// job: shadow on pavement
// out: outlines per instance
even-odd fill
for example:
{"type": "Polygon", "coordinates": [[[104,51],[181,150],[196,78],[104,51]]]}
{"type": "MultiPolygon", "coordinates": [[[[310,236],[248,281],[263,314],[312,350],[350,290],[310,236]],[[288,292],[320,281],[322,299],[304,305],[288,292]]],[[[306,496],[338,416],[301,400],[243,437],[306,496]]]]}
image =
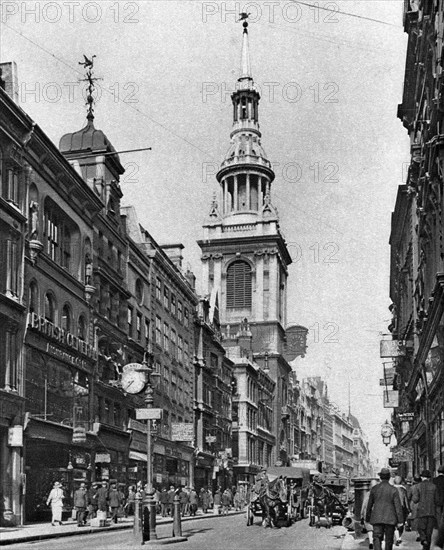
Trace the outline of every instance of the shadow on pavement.
{"type": "Polygon", "coordinates": [[[183,531],[183,535],[189,538],[197,534],[203,533],[214,530],[210,528],[206,528],[208,529],[191,529],[181,530],[183,531]]]}

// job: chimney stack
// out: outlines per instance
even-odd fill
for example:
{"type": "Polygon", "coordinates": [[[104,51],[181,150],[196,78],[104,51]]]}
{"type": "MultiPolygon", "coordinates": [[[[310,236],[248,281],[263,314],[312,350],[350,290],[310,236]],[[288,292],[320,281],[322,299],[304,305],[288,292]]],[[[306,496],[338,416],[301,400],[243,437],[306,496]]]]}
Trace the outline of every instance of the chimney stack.
{"type": "Polygon", "coordinates": [[[0,63],[0,85],[11,98],[15,103],[19,104],[19,87],[18,82],[17,67],[16,63],[14,61],[10,62],[0,63]]]}

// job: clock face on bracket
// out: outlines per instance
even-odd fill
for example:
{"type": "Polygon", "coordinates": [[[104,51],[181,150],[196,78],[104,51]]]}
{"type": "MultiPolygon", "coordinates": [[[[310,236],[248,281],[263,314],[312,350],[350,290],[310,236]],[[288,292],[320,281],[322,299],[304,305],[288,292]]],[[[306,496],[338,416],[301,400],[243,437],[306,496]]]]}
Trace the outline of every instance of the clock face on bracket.
{"type": "Polygon", "coordinates": [[[391,426],[389,425],[383,425],[382,429],[381,430],[381,435],[384,437],[389,437],[392,435],[393,431],[391,426]]]}
{"type": "Polygon", "coordinates": [[[145,385],[145,377],[143,372],[132,370],[127,370],[122,375],[121,383],[123,391],[131,394],[135,394],[139,393],[144,389],[145,385]]]}

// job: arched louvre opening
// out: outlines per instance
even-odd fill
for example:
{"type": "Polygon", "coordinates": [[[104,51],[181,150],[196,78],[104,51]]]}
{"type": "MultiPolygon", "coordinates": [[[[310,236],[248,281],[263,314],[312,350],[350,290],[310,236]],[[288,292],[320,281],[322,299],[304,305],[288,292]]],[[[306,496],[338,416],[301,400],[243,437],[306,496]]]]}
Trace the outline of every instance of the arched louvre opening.
{"type": "Polygon", "coordinates": [[[228,267],[227,274],[227,307],[230,308],[240,309],[251,308],[252,298],[252,278],[251,267],[247,262],[240,260],[234,262],[228,267]]]}

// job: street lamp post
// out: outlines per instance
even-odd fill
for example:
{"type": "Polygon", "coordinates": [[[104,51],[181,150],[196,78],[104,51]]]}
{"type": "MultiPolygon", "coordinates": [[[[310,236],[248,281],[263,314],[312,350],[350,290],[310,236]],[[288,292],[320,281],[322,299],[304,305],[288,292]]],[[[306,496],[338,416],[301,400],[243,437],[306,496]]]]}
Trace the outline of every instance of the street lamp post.
{"type": "MultiPolygon", "coordinates": [[[[146,500],[149,513],[149,525],[150,539],[157,539],[156,526],[156,515],[153,484],[152,452],[151,419],[147,418],[147,491],[146,500]]],[[[153,395],[154,390],[152,384],[151,377],[153,373],[152,364],[152,353],[148,351],[144,355],[143,365],[146,370],[147,378],[147,382],[145,392],[145,400],[146,408],[149,409],[153,407],[154,400],[153,395]],[[149,363],[147,363],[146,358],[148,354],[149,363]]]]}

